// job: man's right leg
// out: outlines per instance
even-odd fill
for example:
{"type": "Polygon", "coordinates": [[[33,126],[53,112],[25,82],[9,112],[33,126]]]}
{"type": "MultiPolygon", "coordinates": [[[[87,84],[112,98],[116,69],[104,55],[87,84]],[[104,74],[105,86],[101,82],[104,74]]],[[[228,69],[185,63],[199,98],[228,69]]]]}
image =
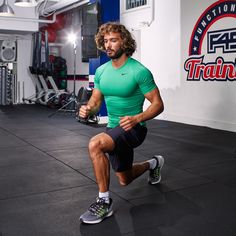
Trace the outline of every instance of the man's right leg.
{"type": "Polygon", "coordinates": [[[95,136],[90,140],[89,145],[89,151],[90,157],[92,161],[95,175],[97,182],[99,188],[99,197],[97,198],[95,203],[93,203],[85,213],[81,215],[80,220],[81,222],[89,224],[95,224],[101,222],[105,218],[111,216],[113,212],[112,209],[112,199],[108,198],[108,199],[101,197],[100,196],[106,196],[109,192],[110,172],[110,168],[109,161],[105,154],[105,153],[113,150],[115,146],[114,142],[111,137],[104,133],[102,133],[95,136]]]}
{"type": "Polygon", "coordinates": [[[99,192],[104,192],[108,191],[109,187],[110,173],[110,168],[109,161],[105,153],[113,150],[115,146],[114,142],[111,137],[104,133],[102,133],[95,136],[90,140],[89,145],[89,151],[90,157],[92,161],[93,166],[95,175],[99,189],[99,192]]]}

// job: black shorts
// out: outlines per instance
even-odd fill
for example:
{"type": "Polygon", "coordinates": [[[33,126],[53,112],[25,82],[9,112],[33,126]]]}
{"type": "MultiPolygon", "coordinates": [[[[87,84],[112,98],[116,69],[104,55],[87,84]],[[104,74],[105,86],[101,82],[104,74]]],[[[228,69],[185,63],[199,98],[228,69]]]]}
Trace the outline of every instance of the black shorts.
{"type": "Polygon", "coordinates": [[[112,168],[117,172],[122,172],[131,169],[133,164],[133,159],[134,153],[133,149],[139,146],[144,140],[146,136],[147,132],[147,128],[138,124],[130,130],[128,131],[124,131],[124,129],[119,126],[118,126],[114,128],[107,128],[106,133],[112,138],[115,143],[115,147],[113,151],[109,152],[109,158],[112,168]]]}

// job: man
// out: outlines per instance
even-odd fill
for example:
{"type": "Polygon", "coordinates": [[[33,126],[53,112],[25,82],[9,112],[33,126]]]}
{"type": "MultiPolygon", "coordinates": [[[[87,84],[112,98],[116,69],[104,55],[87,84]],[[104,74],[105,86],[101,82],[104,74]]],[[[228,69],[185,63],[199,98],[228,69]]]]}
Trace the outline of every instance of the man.
{"type": "Polygon", "coordinates": [[[91,97],[86,105],[81,107],[79,113],[80,117],[85,118],[98,112],[104,98],[106,103],[109,118],[106,132],[97,135],[90,139],[88,148],[99,190],[98,198],[80,218],[81,222],[89,224],[95,224],[112,215],[112,200],[109,195],[110,168],[109,161],[117,176],[121,185],[127,185],[149,169],[149,184],[156,184],[160,182],[161,178],[160,172],[165,160],[160,156],[155,156],[151,159],[145,162],[133,164],[133,149],[141,144],[145,139],[147,132],[145,121],[153,118],[162,112],[164,108],[162,100],[158,89],[155,83],[151,72],[140,63],[131,57],[136,48],[136,44],[129,31],[122,25],[118,23],[110,22],[105,24],[101,25],[95,39],[98,49],[106,52],[108,56],[111,60],[98,68],[95,74],[95,86],[91,97]],[[143,112],[143,105],[145,98],[150,101],[150,106],[143,112]]]}

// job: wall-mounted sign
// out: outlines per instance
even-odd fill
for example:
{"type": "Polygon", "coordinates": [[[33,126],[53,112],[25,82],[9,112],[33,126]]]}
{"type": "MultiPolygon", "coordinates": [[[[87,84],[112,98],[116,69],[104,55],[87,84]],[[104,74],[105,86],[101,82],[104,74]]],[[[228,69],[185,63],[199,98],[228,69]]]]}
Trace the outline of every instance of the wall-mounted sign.
{"type": "Polygon", "coordinates": [[[201,80],[208,81],[236,81],[236,59],[235,55],[236,51],[236,28],[231,26],[236,26],[236,0],[219,0],[207,8],[201,15],[196,23],[192,33],[189,45],[189,54],[187,60],[185,61],[184,68],[187,73],[187,81],[197,81],[201,80]]]}

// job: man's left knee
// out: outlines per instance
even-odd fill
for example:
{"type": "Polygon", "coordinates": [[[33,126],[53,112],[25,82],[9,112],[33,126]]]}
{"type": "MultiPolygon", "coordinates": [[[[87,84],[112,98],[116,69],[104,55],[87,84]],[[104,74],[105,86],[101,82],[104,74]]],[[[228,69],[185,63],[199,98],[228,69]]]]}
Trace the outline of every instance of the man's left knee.
{"type": "Polygon", "coordinates": [[[119,179],[119,182],[121,186],[127,186],[130,182],[122,180],[119,179]]]}
{"type": "Polygon", "coordinates": [[[118,178],[119,182],[121,186],[126,186],[132,182],[132,180],[129,175],[124,174],[126,175],[119,173],[121,172],[117,172],[116,174],[118,178]]]}

